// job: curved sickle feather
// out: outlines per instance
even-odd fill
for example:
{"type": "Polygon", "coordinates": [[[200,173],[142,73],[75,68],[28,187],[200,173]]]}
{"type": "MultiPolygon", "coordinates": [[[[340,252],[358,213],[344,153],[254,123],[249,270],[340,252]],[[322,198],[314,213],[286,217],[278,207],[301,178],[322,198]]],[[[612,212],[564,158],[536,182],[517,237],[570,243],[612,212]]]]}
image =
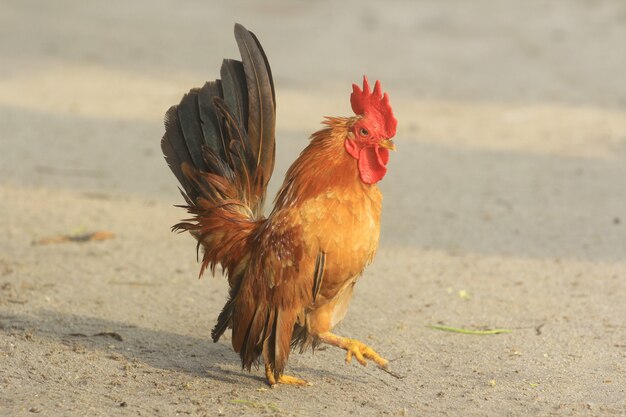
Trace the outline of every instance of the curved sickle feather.
{"type": "Polygon", "coordinates": [[[242,58],[248,89],[248,121],[247,132],[251,139],[252,150],[256,157],[256,164],[261,167],[266,176],[273,171],[275,146],[274,147],[275,124],[275,93],[270,68],[264,53],[256,37],[240,24],[235,24],[235,36],[242,58]]]}

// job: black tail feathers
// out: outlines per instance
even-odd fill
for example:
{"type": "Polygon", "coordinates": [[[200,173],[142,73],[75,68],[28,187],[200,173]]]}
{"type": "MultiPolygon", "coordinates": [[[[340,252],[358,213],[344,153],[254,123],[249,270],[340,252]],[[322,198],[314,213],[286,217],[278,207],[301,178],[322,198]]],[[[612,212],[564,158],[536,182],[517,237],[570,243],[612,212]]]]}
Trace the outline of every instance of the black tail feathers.
{"type": "Polygon", "coordinates": [[[193,89],[183,96],[179,104],[170,108],[165,114],[165,132],[161,144],[165,159],[181,185],[188,202],[195,204],[202,196],[214,202],[216,193],[207,193],[206,187],[197,187],[185,172],[190,169],[203,173],[217,175],[240,186],[240,200],[247,205],[257,218],[261,216],[266,187],[274,168],[275,140],[275,96],[271,70],[263,49],[255,36],[241,25],[235,24],[235,36],[243,61],[224,59],[220,73],[221,79],[208,82],[201,88],[193,89]]]}

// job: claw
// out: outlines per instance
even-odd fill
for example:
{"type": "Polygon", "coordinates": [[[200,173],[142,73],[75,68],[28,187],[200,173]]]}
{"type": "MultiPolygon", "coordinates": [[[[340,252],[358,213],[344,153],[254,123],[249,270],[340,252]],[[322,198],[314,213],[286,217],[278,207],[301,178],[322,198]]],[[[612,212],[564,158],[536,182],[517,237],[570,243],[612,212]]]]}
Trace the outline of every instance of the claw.
{"type": "Polygon", "coordinates": [[[383,358],[375,351],[364,343],[357,340],[340,337],[328,332],[318,335],[322,340],[328,343],[341,348],[347,351],[346,356],[346,363],[351,363],[353,356],[363,366],[367,365],[367,359],[374,361],[379,367],[386,369],[388,365],[388,361],[383,358]]]}
{"type": "Polygon", "coordinates": [[[351,363],[353,355],[361,365],[366,366],[367,364],[366,359],[373,360],[380,368],[386,368],[389,362],[383,358],[371,348],[358,340],[350,339],[344,339],[345,341],[341,347],[347,351],[346,358],[346,363],[351,363]]]}
{"type": "Polygon", "coordinates": [[[279,377],[277,381],[274,374],[274,373],[270,366],[266,365],[265,367],[266,377],[268,384],[272,389],[278,384],[290,385],[299,386],[311,386],[312,384],[305,380],[295,377],[282,374],[279,377]]]}

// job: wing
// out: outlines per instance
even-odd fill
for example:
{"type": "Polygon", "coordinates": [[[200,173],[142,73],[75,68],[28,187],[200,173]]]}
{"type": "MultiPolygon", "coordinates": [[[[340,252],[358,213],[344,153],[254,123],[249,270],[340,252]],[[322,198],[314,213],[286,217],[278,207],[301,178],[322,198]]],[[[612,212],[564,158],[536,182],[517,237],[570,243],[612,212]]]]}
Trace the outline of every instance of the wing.
{"type": "Polygon", "coordinates": [[[270,365],[277,378],[282,373],[290,353],[295,328],[305,326],[305,308],[311,305],[316,289],[321,283],[325,255],[318,253],[316,249],[304,244],[301,226],[296,222],[289,221],[294,211],[281,213],[275,213],[263,226],[258,235],[258,249],[251,258],[247,272],[233,301],[233,312],[232,317],[233,337],[232,342],[234,350],[240,354],[243,366],[249,369],[262,353],[266,364],[270,365]]]}

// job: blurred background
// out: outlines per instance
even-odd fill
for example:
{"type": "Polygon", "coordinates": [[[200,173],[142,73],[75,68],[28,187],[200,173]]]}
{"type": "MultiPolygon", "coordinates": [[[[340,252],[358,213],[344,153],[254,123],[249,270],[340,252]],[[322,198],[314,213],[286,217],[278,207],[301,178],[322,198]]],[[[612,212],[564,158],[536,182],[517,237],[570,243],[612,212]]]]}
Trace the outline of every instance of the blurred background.
{"type": "Polygon", "coordinates": [[[526,255],[619,258],[624,254],[623,240],[616,235],[615,224],[625,221],[626,159],[626,3],[620,0],[508,1],[325,1],[217,2],[195,1],[65,1],[1,0],[0,5],[0,138],[4,149],[0,158],[0,176],[2,183],[33,187],[58,187],[93,193],[137,195],[170,203],[180,202],[174,179],[162,159],[159,146],[164,111],[190,89],[218,76],[223,57],[239,58],[233,35],[233,23],[238,21],[257,34],[268,55],[276,82],[278,113],[278,161],[271,193],[324,115],[348,115],[350,86],[364,75],[380,80],[390,95],[399,121],[398,148],[382,186],[387,200],[385,216],[405,219],[383,227],[385,244],[526,255]],[[537,239],[548,243],[548,249],[534,250],[537,239]]]}
{"type": "Polygon", "coordinates": [[[248,415],[252,413],[314,415],[325,409],[335,415],[625,415],[626,337],[626,4],[624,0],[233,1],[115,0],[0,0],[0,375],[0,415],[7,403],[13,415],[127,415],[248,415]],[[261,372],[244,373],[227,340],[210,344],[208,334],[227,294],[225,279],[195,279],[198,269],[190,236],[170,234],[169,227],[185,216],[176,181],[160,154],[164,112],[189,90],[217,77],[223,57],[240,59],[232,30],[237,21],[258,35],[271,63],[277,94],[277,162],[269,195],[273,195],[288,168],[326,115],[350,115],[350,86],[365,74],[388,91],[399,125],[386,177],[380,184],[384,197],[381,242],[376,260],[366,271],[338,333],[362,339],[388,358],[401,380],[372,367],[342,366],[342,352],[330,349],[290,357],[289,371],[316,384],[312,389],[266,390],[261,372]],[[97,230],[111,232],[115,238],[102,242],[32,246],[35,239],[97,230]],[[510,328],[511,333],[481,337],[432,330],[430,323],[474,329],[510,328]]]}

